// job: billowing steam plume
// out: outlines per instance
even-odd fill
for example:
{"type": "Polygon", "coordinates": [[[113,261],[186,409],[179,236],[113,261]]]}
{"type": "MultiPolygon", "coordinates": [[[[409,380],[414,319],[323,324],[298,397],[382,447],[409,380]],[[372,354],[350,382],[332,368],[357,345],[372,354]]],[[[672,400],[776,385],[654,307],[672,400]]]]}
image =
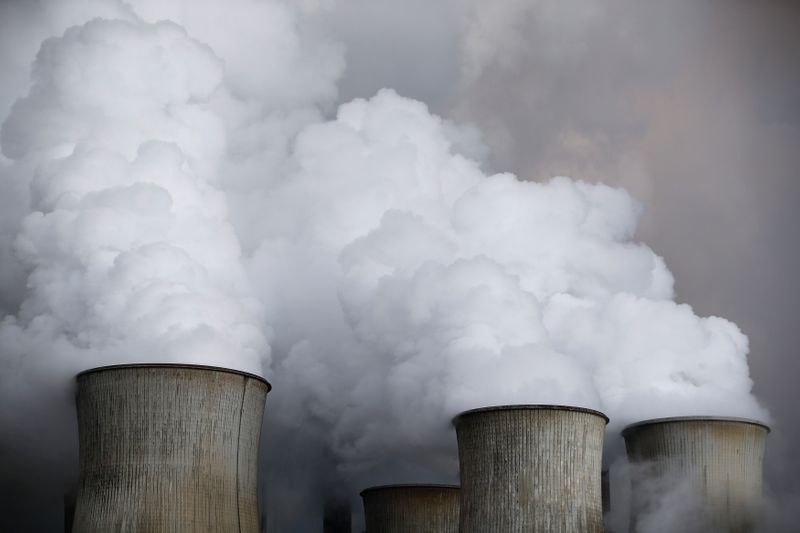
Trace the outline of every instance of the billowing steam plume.
{"type": "MultiPolygon", "coordinates": [[[[262,372],[276,386],[268,409],[283,433],[310,435],[345,475],[362,473],[399,459],[436,471],[451,472],[453,445],[447,422],[457,411],[481,405],[518,402],[575,404],[604,410],[616,426],[641,418],[694,413],[766,417],[750,392],[746,337],[726,319],[697,317],[689,306],[673,302],[673,279],[661,258],[634,238],[640,207],[624,190],[559,177],[538,183],[503,174],[486,175],[478,158],[485,150],[474,131],[432,115],[424,105],[388,90],[344,104],[326,120],[344,64],[341,47],[313,36],[296,11],[321,9],[311,3],[295,9],[278,2],[241,1],[233,3],[131,2],[130,8],[108,2],[100,19],[70,20],[77,25],[43,42],[33,67],[30,89],[14,105],[2,128],[2,188],[11,205],[1,216],[2,302],[8,311],[0,327],[3,404],[20,400],[31,383],[64,384],[82,368],[126,361],[174,361],[206,363],[262,372]]],[[[6,408],[4,423],[16,415],[6,408]]]]}
{"type": "Polygon", "coordinates": [[[13,351],[14,336],[24,345],[30,338],[61,342],[75,350],[81,365],[152,358],[213,363],[255,370],[268,351],[260,323],[261,305],[253,300],[243,271],[238,240],[228,220],[225,196],[215,185],[225,146],[223,125],[218,116],[202,107],[222,80],[222,64],[207,47],[188,38],[184,30],[170,22],[148,25],[135,22],[94,20],[44,44],[35,63],[30,94],[16,103],[2,130],[3,150],[30,184],[30,211],[22,220],[13,245],[17,256],[27,271],[28,290],[17,314],[6,319],[2,333],[13,351]]]}

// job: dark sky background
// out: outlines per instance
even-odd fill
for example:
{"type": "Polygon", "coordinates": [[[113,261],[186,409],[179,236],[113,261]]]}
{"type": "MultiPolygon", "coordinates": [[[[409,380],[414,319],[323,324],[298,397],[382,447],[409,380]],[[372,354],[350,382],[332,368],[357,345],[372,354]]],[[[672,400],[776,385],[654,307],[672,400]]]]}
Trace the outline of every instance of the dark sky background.
{"type": "MultiPolygon", "coordinates": [[[[788,0],[648,2],[617,0],[602,3],[542,1],[483,2],[354,0],[337,2],[317,20],[318,29],[345,43],[347,66],[340,88],[340,101],[371,95],[384,86],[421,100],[442,116],[478,125],[492,153],[486,167],[534,180],[560,175],[626,186],[645,206],[638,236],[664,257],[676,279],[678,300],[691,304],[699,315],[719,315],[735,321],[750,338],[750,363],[755,393],[773,413],[773,431],[768,442],[767,477],[779,500],[797,499],[800,492],[800,427],[796,414],[800,401],[797,318],[800,314],[800,237],[800,169],[800,3],[788,0]]],[[[18,26],[19,35],[1,37],[0,59],[7,75],[0,83],[0,114],[20,89],[21,53],[10,49],[17,38],[20,49],[33,46],[18,26]]],[[[25,516],[23,500],[30,495],[9,484],[7,477],[0,495],[19,509],[0,512],[0,527],[8,516],[25,516]]],[[[28,21],[46,17],[47,3],[30,2],[24,7],[28,21]]],[[[4,1],[0,18],[23,4],[4,1]]],[[[5,454],[3,473],[16,460],[5,454]]],[[[74,443],[65,443],[65,457],[74,451],[74,443]]],[[[46,469],[32,473],[46,479],[46,469]]]]}

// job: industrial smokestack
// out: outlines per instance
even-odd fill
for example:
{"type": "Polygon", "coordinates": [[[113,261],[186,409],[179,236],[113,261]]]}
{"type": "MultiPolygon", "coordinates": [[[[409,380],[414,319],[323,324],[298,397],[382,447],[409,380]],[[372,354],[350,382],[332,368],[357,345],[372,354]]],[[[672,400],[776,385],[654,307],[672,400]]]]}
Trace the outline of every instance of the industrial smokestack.
{"type": "Polygon", "coordinates": [[[93,533],[141,531],[160,532],[232,531],[254,533],[258,531],[257,472],[257,455],[265,398],[271,387],[262,377],[233,370],[203,366],[168,364],[139,364],[101,367],[78,374],[77,406],[80,449],[80,476],[74,525],[74,533],[93,533]]]}
{"type": "Polygon", "coordinates": [[[743,533],[755,530],[760,520],[762,492],[762,468],[766,437],[770,428],[761,422],[745,419],[714,417],[681,417],[649,420],[630,425],[623,432],[629,461],[631,465],[632,497],[631,531],[636,532],[648,520],[660,513],[676,514],[676,508],[692,524],[680,524],[683,531],[721,531],[733,533],[743,533]],[[671,509],[658,510],[664,501],[672,502],[671,509]]]}
{"type": "Polygon", "coordinates": [[[603,531],[601,491],[601,466],[604,429],[608,419],[603,413],[583,408],[548,405],[511,405],[470,410],[460,414],[454,420],[458,441],[461,483],[460,533],[574,532],[599,533],[603,531]]]}
{"type": "Polygon", "coordinates": [[[366,533],[454,533],[458,532],[459,514],[459,487],[450,485],[391,485],[372,487],[360,492],[364,502],[366,533]]]}

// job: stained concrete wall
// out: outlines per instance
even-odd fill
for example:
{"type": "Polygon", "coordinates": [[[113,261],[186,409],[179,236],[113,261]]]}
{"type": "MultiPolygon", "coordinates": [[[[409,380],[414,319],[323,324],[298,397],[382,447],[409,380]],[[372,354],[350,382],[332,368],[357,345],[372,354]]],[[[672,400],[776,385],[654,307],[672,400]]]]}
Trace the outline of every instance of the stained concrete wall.
{"type": "Polygon", "coordinates": [[[743,419],[712,417],[683,417],[649,420],[628,426],[623,432],[629,461],[631,465],[632,497],[631,532],[638,531],[638,525],[664,501],[674,501],[672,512],[679,512],[686,516],[685,531],[723,531],[731,533],[746,533],[756,530],[761,517],[762,485],[762,469],[766,438],[769,428],[761,422],[743,419]]]}
{"type": "Polygon", "coordinates": [[[552,533],[569,532],[598,533],[603,532],[601,488],[601,470],[604,429],[608,419],[602,413],[586,409],[563,406],[517,405],[486,408],[464,412],[454,419],[458,439],[461,485],[460,533],[552,533]]]}
{"type": "Polygon", "coordinates": [[[450,485],[388,485],[365,489],[361,493],[364,503],[366,533],[457,533],[459,518],[459,487],[450,485]]]}
{"type": "Polygon", "coordinates": [[[259,525],[257,494],[257,457],[264,405],[270,385],[258,376],[220,368],[185,365],[120,365],[90,370],[78,375],[77,405],[80,449],[80,477],[74,524],[74,533],[141,532],[257,532],[259,525]]]}

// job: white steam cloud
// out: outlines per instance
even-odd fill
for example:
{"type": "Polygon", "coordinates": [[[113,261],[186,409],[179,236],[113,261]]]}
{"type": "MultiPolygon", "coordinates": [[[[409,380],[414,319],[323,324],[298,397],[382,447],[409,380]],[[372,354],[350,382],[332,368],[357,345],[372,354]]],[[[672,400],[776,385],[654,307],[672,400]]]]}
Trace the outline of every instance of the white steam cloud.
{"type": "Polygon", "coordinates": [[[44,43],[34,66],[30,95],[17,101],[2,128],[3,154],[29,170],[29,212],[22,220],[13,247],[27,274],[27,290],[18,312],[6,318],[0,331],[7,351],[16,351],[15,341],[31,337],[65,341],[80,352],[87,352],[76,365],[147,359],[217,363],[254,370],[269,355],[260,317],[262,307],[250,294],[237,237],[228,221],[226,199],[214,183],[225,147],[224,128],[218,117],[201,106],[222,82],[223,65],[206,46],[189,38],[181,27],[168,22],[151,25],[136,22],[95,20],[44,43]]]}
{"type": "Polygon", "coordinates": [[[422,105],[385,90],[369,101],[358,100],[340,107],[336,121],[310,126],[298,136],[286,181],[264,200],[267,235],[253,258],[253,278],[262,275],[263,299],[290,311],[275,325],[276,337],[286,339],[284,330],[296,330],[288,340],[288,354],[273,368],[277,383],[287,381],[327,409],[341,447],[355,460],[408,441],[423,441],[417,430],[440,426],[460,409],[505,402],[558,402],[602,408],[619,423],[652,416],[702,413],[762,415],[751,396],[745,356],[748,342],[735,325],[720,318],[697,318],[689,307],[672,302],[672,278],[661,259],[645,246],[633,241],[638,207],[625,191],[558,178],[543,183],[523,182],[508,174],[484,176],[474,162],[452,152],[447,128],[422,105]]]}
{"type": "Polygon", "coordinates": [[[689,306],[673,302],[673,279],[661,258],[634,238],[640,206],[623,190],[559,177],[538,183],[503,174],[486,175],[476,157],[485,151],[472,131],[432,115],[424,105],[388,90],[344,104],[326,121],[344,63],[342,48],[313,35],[302,16],[326,8],[309,2],[297,9],[280,2],[133,2],[115,18],[86,20],[43,42],[34,64],[29,92],[15,103],[2,127],[2,187],[10,206],[0,217],[1,303],[8,309],[0,327],[3,403],[19,398],[28,382],[67,382],[74,372],[93,366],[121,362],[181,361],[221,365],[264,373],[275,386],[268,411],[283,432],[311,435],[344,473],[363,473],[399,459],[451,473],[452,447],[449,419],[462,409],[497,403],[567,403],[606,411],[615,427],[634,420],[669,415],[704,414],[766,417],[750,391],[746,337],[726,319],[697,317],[689,306]]]}

